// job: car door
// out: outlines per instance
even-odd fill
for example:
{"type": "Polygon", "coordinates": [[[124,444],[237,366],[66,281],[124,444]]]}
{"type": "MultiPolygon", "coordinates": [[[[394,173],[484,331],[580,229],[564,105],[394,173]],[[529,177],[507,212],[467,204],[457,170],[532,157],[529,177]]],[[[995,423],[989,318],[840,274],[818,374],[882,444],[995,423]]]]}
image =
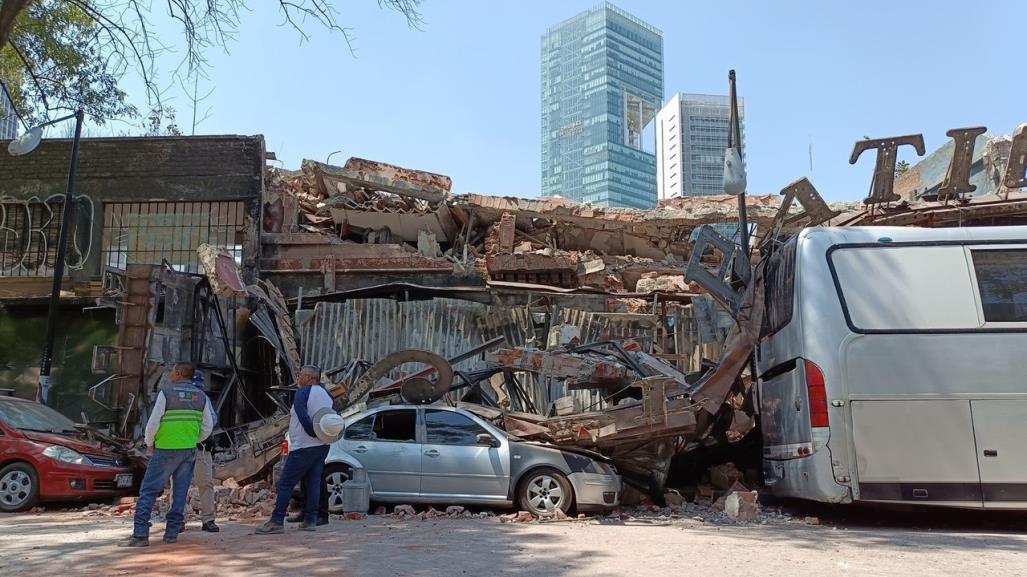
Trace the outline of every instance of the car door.
{"type": "Polygon", "coordinates": [[[421,446],[417,441],[417,409],[390,409],[371,414],[347,427],[343,441],[344,450],[359,460],[367,471],[373,494],[377,498],[415,498],[420,490],[421,458],[421,446]]]}
{"type": "Polygon", "coordinates": [[[421,459],[421,499],[430,499],[472,501],[503,501],[507,500],[510,478],[509,443],[500,435],[495,435],[470,417],[459,412],[440,409],[424,409],[425,438],[421,459]],[[479,434],[487,434],[498,442],[499,446],[495,447],[476,443],[479,434]]]}

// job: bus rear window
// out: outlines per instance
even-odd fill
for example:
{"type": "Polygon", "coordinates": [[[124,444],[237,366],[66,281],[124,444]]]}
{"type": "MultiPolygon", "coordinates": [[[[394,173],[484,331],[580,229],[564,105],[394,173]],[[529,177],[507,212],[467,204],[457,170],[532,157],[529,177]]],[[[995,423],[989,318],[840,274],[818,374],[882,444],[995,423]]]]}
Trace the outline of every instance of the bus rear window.
{"type": "Polygon", "coordinates": [[[765,277],[765,293],[766,315],[764,326],[764,336],[769,336],[778,332],[790,322],[793,313],[794,301],[795,262],[796,258],[797,236],[787,243],[774,253],[768,262],[765,277]]]}
{"type": "Polygon", "coordinates": [[[1027,322],[1027,249],[1008,249],[980,250],[976,249],[971,251],[985,322],[1027,322]]]}

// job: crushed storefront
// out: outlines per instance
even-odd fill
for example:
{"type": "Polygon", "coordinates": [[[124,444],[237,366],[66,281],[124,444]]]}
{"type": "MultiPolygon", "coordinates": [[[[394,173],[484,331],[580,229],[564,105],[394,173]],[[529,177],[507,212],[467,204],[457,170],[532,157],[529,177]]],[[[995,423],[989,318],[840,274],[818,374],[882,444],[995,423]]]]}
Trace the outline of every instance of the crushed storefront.
{"type": "MultiPolygon", "coordinates": [[[[241,276],[251,282],[257,279],[258,228],[265,156],[263,137],[214,136],[161,138],[87,138],[82,141],[78,164],[77,191],[69,238],[54,358],[54,383],[49,404],[71,418],[124,440],[136,436],[166,363],[191,359],[207,371],[213,393],[230,389],[231,359],[244,348],[246,304],[239,298],[216,300],[201,274],[201,257],[195,249],[204,242],[224,248],[241,276]],[[213,329],[220,326],[227,331],[228,345],[213,329]]],[[[13,389],[18,396],[34,397],[61,217],[70,140],[47,140],[32,154],[20,157],[0,155],[0,344],[4,370],[0,372],[0,387],[13,389]]],[[[225,400],[221,412],[241,422],[257,419],[261,410],[246,407],[240,393],[225,400]]],[[[244,387],[261,404],[267,396],[253,392],[267,385],[247,376],[244,387]]]]}
{"type": "MultiPolygon", "coordinates": [[[[826,204],[808,179],[793,182],[778,195],[746,196],[745,214],[756,248],[751,255],[740,253],[737,196],[672,199],[653,211],[592,207],[554,198],[524,199],[452,194],[449,177],[356,158],[340,166],[305,160],[297,172],[271,167],[261,137],[202,137],[173,139],[88,139],[83,142],[80,201],[62,318],[55,407],[129,443],[137,439],[152,396],[173,361],[190,360],[204,370],[220,419],[216,477],[247,480],[277,460],[287,424],[288,390],[301,363],[318,364],[339,409],[350,410],[392,401],[456,403],[520,437],[605,452],[637,487],[662,497],[674,456],[744,447],[758,423],[752,407],[750,357],[764,322],[762,276],[778,273],[758,264],[784,237],[805,226],[834,225],[958,226],[1027,222],[1027,197],[1011,184],[998,195],[901,201],[880,196],[863,203],[826,204]],[[133,159],[115,165],[104,157],[133,159]]],[[[0,160],[0,172],[19,175],[0,184],[7,226],[0,228],[4,248],[0,287],[7,314],[23,328],[0,333],[13,344],[45,315],[46,273],[57,228],[49,217],[62,182],[36,175],[9,158],[0,160]]],[[[23,357],[7,359],[0,383],[29,396],[35,384],[35,348],[22,337],[23,357]]],[[[49,142],[35,162],[59,163],[68,144],[49,142]]]]}

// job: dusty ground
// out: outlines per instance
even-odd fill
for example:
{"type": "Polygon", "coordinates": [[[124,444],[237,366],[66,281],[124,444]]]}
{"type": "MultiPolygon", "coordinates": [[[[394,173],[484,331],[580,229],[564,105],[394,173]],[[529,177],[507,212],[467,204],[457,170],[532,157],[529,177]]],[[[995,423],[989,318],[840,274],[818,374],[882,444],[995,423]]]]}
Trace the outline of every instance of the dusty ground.
{"type": "Polygon", "coordinates": [[[160,543],[161,528],[156,528],[149,549],[122,549],[115,545],[132,531],[129,518],[88,517],[76,512],[0,515],[0,575],[216,575],[220,577],[288,575],[381,576],[493,575],[615,577],[647,575],[712,575],[807,576],[1014,575],[1027,573],[1027,533],[1023,532],[1022,516],[986,517],[965,514],[822,513],[820,527],[795,523],[776,525],[717,525],[689,519],[570,522],[543,524],[510,524],[491,519],[446,519],[434,521],[400,521],[387,517],[370,517],[361,521],[337,521],[313,534],[291,530],[284,536],[253,536],[255,523],[223,522],[221,534],[201,533],[193,523],[172,547],[160,543]]]}

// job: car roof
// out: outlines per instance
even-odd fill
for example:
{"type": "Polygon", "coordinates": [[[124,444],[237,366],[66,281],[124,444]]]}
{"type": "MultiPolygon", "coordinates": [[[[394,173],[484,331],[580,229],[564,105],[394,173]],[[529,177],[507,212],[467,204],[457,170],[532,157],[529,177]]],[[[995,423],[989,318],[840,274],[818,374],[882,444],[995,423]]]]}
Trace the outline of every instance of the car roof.
{"type": "Polygon", "coordinates": [[[13,402],[20,402],[35,403],[36,401],[19,397],[9,396],[0,396],[0,401],[13,402]]]}

